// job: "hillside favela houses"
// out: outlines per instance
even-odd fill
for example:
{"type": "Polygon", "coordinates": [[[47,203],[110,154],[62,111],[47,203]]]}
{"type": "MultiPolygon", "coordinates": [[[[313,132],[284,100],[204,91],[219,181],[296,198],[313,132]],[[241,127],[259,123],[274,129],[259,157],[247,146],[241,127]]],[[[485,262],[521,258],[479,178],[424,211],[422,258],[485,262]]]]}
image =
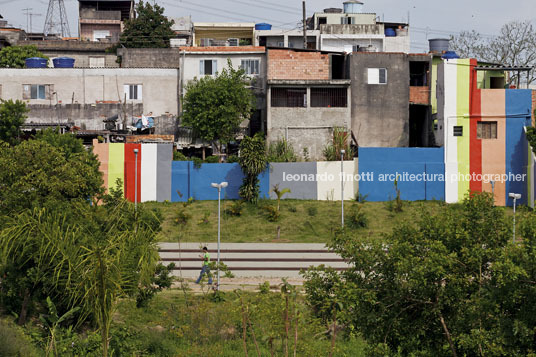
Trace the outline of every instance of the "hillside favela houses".
{"type": "MultiPolygon", "coordinates": [[[[181,124],[182,100],[188,83],[196,78],[215,76],[230,62],[235,67],[242,67],[249,79],[248,86],[256,96],[256,105],[251,117],[243,121],[237,143],[246,135],[264,132],[268,146],[284,139],[293,147],[302,163],[291,164],[313,174],[335,169],[318,163],[324,160],[324,148],[331,143],[336,128],[347,133],[355,156],[342,166],[350,174],[377,178],[381,174],[393,175],[393,180],[369,180],[351,184],[345,194],[360,194],[372,201],[388,200],[395,195],[394,182],[400,172],[430,174],[443,180],[398,180],[402,199],[460,201],[469,190],[492,192],[497,205],[511,205],[510,192],[521,193],[523,204],[534,205],[534,159],[525,135],[525,128],[534,124],[533,112],[536,107],[536,95],[529,89],[505,88],[512,68],[505,64],[486,64],[474,59],[462,59],[449,50],[448,39],[431,40],[427,53],[410,53],[410,23],[386,21],[375,13],[367,13],[361,1],[345,1],[341,7],[311,12],[303,29],[278,29],[267,23],[241,22],[195,22],[190,16],[176,17],[169,49],[117,47],[115,51],[106,50],[118,42],[126,20],[136,17],[133,1],[79,0],[79,38],[28,40],[22,31],[16,31],[0,21],[0,45],[32,44],[52,59],[50,63],[22,69],[0,68],[0,99],[23,99],[30,110],[25,124],[26,130],[60,126],[66,131],[72,129],[90,145],[97,137],[102,142],[98,152],[107,163],[112,162],[112,177],[133,180],[133,173],[119,168],[124,164],[129,140],[144,141],[141,157],[146,153],[138,184],[150,176],[145,170],[155,170],[149,159],[154,156],[162,170],[162,180],[152,177],[152,192],[137,199],[185,200],[173,192],[188,190],[194,180],[200,180],[187,164],[170,163],[172,149],[198,155],[201,148],[211,151],[211,144],[199,140],[192,131],[181,124]],[[155,151],[149,144],[163,141],[174,144],[161,146],[155,151]]],[[[222,181],[231,177],[240,184],[242,175],[237,164],[213,164],[209,178],[222,181]]],[[[311,183],[311,190],[296,186],[290,198],[326,199],[327,188],[311,183]]],[[[278,183],[277,170],[264,173],[261,185],[267,197],[272,184],[278,183]]],[[[227,191],[228,198],[238,198],[238,188],[227,191]]]]}

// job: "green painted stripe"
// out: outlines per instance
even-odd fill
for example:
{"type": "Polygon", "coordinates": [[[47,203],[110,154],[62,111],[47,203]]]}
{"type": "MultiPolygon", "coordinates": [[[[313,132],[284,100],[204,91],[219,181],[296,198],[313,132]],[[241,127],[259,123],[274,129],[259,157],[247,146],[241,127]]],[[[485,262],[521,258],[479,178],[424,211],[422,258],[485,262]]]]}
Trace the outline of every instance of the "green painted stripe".
{"type": "MultiPolygon", "coordinates": [[[[457,71],[457,109],[456,114],[458,118],[457,121],[457,125],[463,127],[463,136],[457,138],[457,149],[458,171],[461,175],[469,175],[470,167],[469,142],[470,142],[470,120],[469,116],[470,110],[470,102],[469,98],[470,94],[470,59],[463,59],[458,60],[457,71]]],[[[469,181],[463,180],[458,181],[458,200],[463,199],[469,190],[469,181]]]]}
{"type": "Polygon", "coordinates": [[[108,176],[108,189],[115,188],[117,179],[121,179],[123,182],[123,193],[124,191],[124,150],[124,144],[120,143],[110,143],[109,146],[109,153],[108,176]]]}

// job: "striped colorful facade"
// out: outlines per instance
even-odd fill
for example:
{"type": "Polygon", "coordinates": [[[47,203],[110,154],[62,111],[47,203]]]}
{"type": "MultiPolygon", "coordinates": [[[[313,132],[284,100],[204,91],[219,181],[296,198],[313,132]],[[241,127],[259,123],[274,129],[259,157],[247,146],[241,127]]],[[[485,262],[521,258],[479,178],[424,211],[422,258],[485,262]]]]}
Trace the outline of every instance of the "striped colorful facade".
{"type": "Polygon", "coordinates": [[[528,178],[529,163],[528,146],[523,127],[531,125],[532,99],[532,91],[517,89],[486,89],[486,83],[490,81],[487,72],[475,69],[478,65],[475,59],[455,59],[453,60],[444,60],[444,76],[443,80],[444,96],[444,106],[443,110],[445,154],[445,197],[447,202],[459,202],[469,191],[494,192],[495,203],[502,206],[513,204],[508,198],[508,192],[522,193],[521,205],[530,202],[527,194],[530,194],[528,178]],[[496,122],[496,138],[480,139],[477,134],[478,127],[481,122],[496,122]],[[485,178],[499,178],[500,180],[489,180],[485,178]]]}

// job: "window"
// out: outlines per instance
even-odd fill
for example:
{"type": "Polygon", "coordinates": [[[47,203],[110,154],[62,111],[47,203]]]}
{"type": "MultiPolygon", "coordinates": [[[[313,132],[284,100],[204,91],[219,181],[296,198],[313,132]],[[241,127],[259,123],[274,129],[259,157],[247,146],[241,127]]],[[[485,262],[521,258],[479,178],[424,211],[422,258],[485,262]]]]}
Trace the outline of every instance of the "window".
{"type": "Polygon", "coordinates": [[[353,17],[341,17],[341,24],[354,24],[353,17]]]}
{"type": "Polygon", "coordinates": [[[327,23],[327,17],[319,17],[318,20],[318,25],[328,24],[327,23]]]}
{"type": "Polygon", "coordinates": [[[311,88],[311,107],[347,107],[347,88],[311,88]]]}
{"type": "Polygon", "coordinates": [[[387,69],[383,68],[368,68],[368,84],[386,84],[387,82],[387,69]]]}
{"type": "Polygon", "coordinates": [[[229,46],[239,46],[239,42],[238,38],[229,38],[228,41],[229,46]]]}
{"type": "Polygon", "coordinates": [[[252,60],[242,60],[241,63],[241,68],[244,69],[246,74],[250,75],[254,75],[259,74],[259,60],[255,60],[251,59],[252,60]]]}
{"type": "Polygon", "coordinates": [[[53,89],[53,85],[45,84],[44,85],[40,84],[24,84],[23,87],[23,99],[46,99],[50,100],[52,96],[53,89]]]}
{"type": "Polygon", "coordinates": [[[105,39],[110,36],[110,31],[108,30],[94,30],[93,33],[93,41],[98,41],[101,39],[105,39]]]}
{"type": "Polygon", "coordinates": [[[216,74],[217,70],[217,61],[215,60],[201,60],[200,63],[200,75],[212,75],[216,74]]]}
{"type": "Polygon", "coordinates": [[[98,68],[105,67],[105,58],[103,57],[89,57],[89,67],[92,68],[98,68]]]}
{"type": "Polygon", "coordinates": [[[126,97],[127,100],[142,100],[142,85],[140,84],[126,84],[128,85],[124,85],[124,90],[126,97]]]}
{"type": "Polygon", "coordinates": [[[271,107],[307,107],[307,88],[271,88],[271,107]]]}
{"type": "Polygon", "coordinates": [[[477,139],[497,139],[497,122],[495,121],[493,122],[478,122],[477,125],[477,139]]]}
{"type": "Polygon", "coordinates": [[[453,136],[455,136],[459,137],[463,136],[463,126],[454,126],[453,129],[453,136]]]}

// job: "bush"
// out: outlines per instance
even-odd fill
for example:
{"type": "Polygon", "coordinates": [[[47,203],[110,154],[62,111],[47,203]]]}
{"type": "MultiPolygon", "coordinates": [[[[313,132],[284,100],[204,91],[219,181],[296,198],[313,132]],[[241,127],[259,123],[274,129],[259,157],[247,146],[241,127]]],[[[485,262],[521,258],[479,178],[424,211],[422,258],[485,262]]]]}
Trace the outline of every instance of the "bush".
{"type": "Polygon", "coordinates": [[[238,163],[239,161],[239,157],[236,155],[229,155],[226,160],[227,163],[238,163]]]}
{"type": "Polygon", "coordinates": [[[224,209],[225,213],[231,216],[241,216],[244,205],[244,201],[240,200],[236,200],[231,204],[224,209]]]}
{"type": "Polygon", "coordinates": [[[362,207],[363,208],[362,204],[354,204],[351,208],[347,217],[347,221],[349,226],[352,228],[366,228],[368,225],[368,219],[366,214],[363,210],[362,207]]]}
{"type": "Polygon", "coordinates": [[[217,156],[211,155],[213,156],[210,156],[206,157],[206,159],[202,162],[207,163],[219,163],[219,157],[217,156]]]}
{"type": "Polygon", "coordinates": [[[280,216],[280,212],[275,205],[267,205],[262,208],[267,212],[267,219],[271,222],[277,222],[280,216]]]}
{"type": "Polygon", "coordinates": [[[289,212],[293,212],[293,213],[297,212],[297,208],[294,206],[289,206],[288,208],[289,212]]]}
{"type": "Polygon", "coordinates": [[[292,145],[288,141],[284,139],[280,139],[277,141],[271,143],[268,149],[267,156],[267,162],[297,162],[297,156],[292,145]]]}
{"type": "Polygon", "coordinates": [[[309,216],[316,216],[318,211],[317,207],[316,206],[312,206],[307,208],[307,212],[309,216]]]}
{"type": "Polygon", "coordinates": [[[173,161],[188,161],[189,159],[189,158],[185,156],[182,152],[178,151],[174,151],[173,154],[173,161]]]}

